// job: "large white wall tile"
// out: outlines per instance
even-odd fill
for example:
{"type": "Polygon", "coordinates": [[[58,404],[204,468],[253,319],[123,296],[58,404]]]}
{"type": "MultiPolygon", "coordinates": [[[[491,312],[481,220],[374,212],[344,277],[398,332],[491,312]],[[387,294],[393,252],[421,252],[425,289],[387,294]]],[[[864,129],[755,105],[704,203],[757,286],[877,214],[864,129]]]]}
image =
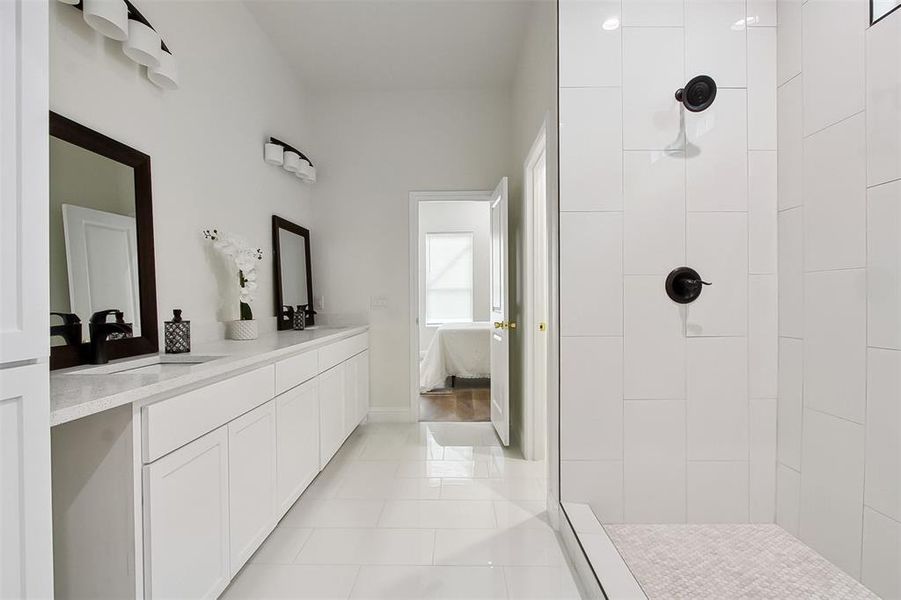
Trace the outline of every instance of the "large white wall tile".
{"type": "Polygon", "coordinates": [[[751,151],[748,156],[749,182],[748,222],[749,232],[749,272],[756,274],[776,274],[777,258],[777,153],[773,151],[751,151]]]}
{"type": "Polygon", "coordinates": [[[651,26],[674,27],[682,26],[684,22],[684,11],[683,0],[623,0],[622,10],[623,16],[623,26],[632,27],[638,26],[647,27],[651,26]]]}
{"type": "Polygon", "coordinates": [[[678,263],[683,262],[685,257],[685,168],[684,153],[661,151],[626,151],[623,158],[624,183],[624,274],[666,274],[678,263]]]}
{"type": "Polygon", "coordinates": [[[866,504],[896,520],[901,520],[901,351],[870,348],[868,354],[867,414],[866,423],[866,504]]]}
{"type": "Polygon", "coordinates": [[[747,340],[743,338],[694,338],[687,341],[687,398],[688,460],[748,460],[748,427],[747,340]]]}
{"type": "Polygon", "coordinates": [[[861,549],[864,474],[864,426],[810,409],[804,409],[804,422],[801,481],[800,539],[855,578],[859,578],[861,549]]]}
{"type": "Polygon", "coordinates": [[[561,460],[622,460],[622,406],[623,402],[622,383],[623,363],[622,337],[563,337],[560,342],[561,362],[560,372],[561,400],[561,424],[566,434],[560,440],[561,460]]]}
{"type": "Polygon", "coordinates": [[[748,143],[750,150],[777,150],[777,109],[776,90],[777,36],[776,29],[771,27],[749,27],[748,32],[748,143]]]}
{"type": "Polygon", "coordinates": [[[799,338],[803,336],[804,295],[803,208],[796,208],[778,213],[778,284],[779,306],[779,335],[799,338]]]}
{"type": "Polygon", "coordinates": [[[777,470],[777,496],[776,519],[777,524],[796,537],[800,534],[799,520],[800,516],[800,488],[801,480],[800,473],[779,463],[777,470]]]}
{"type": "Polygon", "coordinates": [[[746,27],[735,26],[746,18],[745,0],[685,0],[686,70],[690,78],[696,75],[705,74],[713,78],[719,87],[745,87],[747,83],[746,67],[747,61],[746,27]]]}
{"type": "Polygon", "coordinates": [[[863,110],[865,105],[865,32],[868,25],[868,3],[860,0],[808,0],[802,8],[802,66],[805,109],[804,114],[804,134],[808,135],[863,110]]]}
{"type": "Polygon", "coordinates": [[[748,254],[747,213],[689,213],[687,217],[687,263],[698,271],[703,280],[713,285],[703,287],[703,292],[697,300],[687,306],[687,322],[686,333],[690,336],[745,336],[747,331],[748,254]]]}
{"type": "Polygon", "coordinates": [[[785,209],[803,205],[803,137],[802,120],[803,108],[801,75],[777,89],[778,135],[778,209],[785,209]]]}
{"type": "Polygon", "coordinates": [[[688,152],[686,152],[686,188],[687,210],[692,211],[746,211],[747,207],[747,95],[744,89],[720,89],[713,105],[708,109],[699,113],[686,112],[685,120],[688,152]]]}
{"type": "Polygon", "coordinates": [[[889,599],[901,598],[901,569],[898,568],[901,563],[901,524],[865,506],[864,511],[862,574],[861,578],[863,583],[882,598],[889,599]]]}
{"type": "Polygon", "coordinates": [[[560,206],[562,211],[622,211],[622,97],[620,88],[570,88],[560,90],[560,206]]]}
{"type": "Polygon", "coordinates": [[[559,4],[559,81],[561,87],[619,86],[621,82],[621,27],[605,28],[604,23],[620,22],[620,1],[586,0],[561,0],[559,4]]]}
{"type": "Polygon", "coordinates": [[[868,199],[867,258],[868,346],[901,349],[901,180],[871,188],[867,191],[868,199]]]}
{"type": "Polygon", "coordinates": [[[806,273],[805,278],[804,405],[858,423],[864,423],[866,384],[866,271],[862,269],[806,273]]]}
{"type": "Polygon", "coordinates": [[[901,18],[896,15],[881,21],[867,30],[867,103],[868,184],[873,185],[901,178],[901,82],[901,18]]]}
{"type": "Polygon", "coordinates": [[[777,422],[777,401],[773,399],[752,399],[750,406],[749,500],[749,520],[755,523],[775,523],[776,501],[776,466],[777,422]]]}
{"type": "Polygon", "coordinates": [[[588,504],[597,518],[603,523],[619,523],[623,521],[623,461],[579,461],[563,460],[561,463],[562,501],[588,504]]]}
{"type": "MultiPolygon", "coordinates": [[[[757,27],[773,27],[777,26],[777,0],[748,0],[747,5],[747,25],[752,28],[757,27]]],[[[775,75],[775,65],[772,73],[775,75]]]]}
{"type": "Polygon", "coordinates": [[[675,523],[686,522],[686,505],[685,403],[681,400],[664,401],[626,401],[625,406],[625,452],[624,477],[625,521],[633,523],[675,523]]]}
{"type": "Polygon", "coordinates": [[[680,117],[682,106],[674,98],[675,91],[684,85],[684,37],[682,28],[638,28],[624,28],[623,35],[623,132],[624,148],[629,150],[680,149],[684,146],[680,133],[680,117]]]}
{"type": "Polygon", "coordinates": [[[685,348],[684,325],[681,307],[670,300],[664,291],[664,278],[659,276],[626,276],[624,283],[624,397],[634,399],[674,399],[685,398],[685,348]]]}
{"type": "Polygon", "coordinates": [[[779,85],[783,84],[801,72],[802,53],[802,0],[777,0],[777,7],[778,18],[777,37],[778,54],[777,69],[777,80],[779,85]]]}
{"type": "Polygon", "coordinates": [[[725,461],[689,461],[687,471],[687,522],[692,523],[748,523],[749,505],[749,478],[747,462],[725,461]]]}
{"type": "Polygon", "coordinates": [[[622,265],[622,213],[560,213],[560,276],[561,336],[587,336],[622,335],[623,312],[622,265]]]}
{"type": "Polygon", "coordinates": [[[778,461],[799,472],[801,467],[801,448],[803,401],[802,395],[803,385],[803,341],[789,338],[780,338],[779,363],[778,419],[777,423],[778,437],[778,461]]]}
{"type": "Polygon", "coordinates": [[[806,271],[862,267],[866,265],[866,167],[865,114],[860,114],[804,139],[805,267],[806,271]]]}
{"type": "Polygon", "coordinates": [[[749,389],[751,398],[775,398],[777,394],[778,350],[778,306],[776,274],[768,275],[749,275],[748,353],[749,389]]]}

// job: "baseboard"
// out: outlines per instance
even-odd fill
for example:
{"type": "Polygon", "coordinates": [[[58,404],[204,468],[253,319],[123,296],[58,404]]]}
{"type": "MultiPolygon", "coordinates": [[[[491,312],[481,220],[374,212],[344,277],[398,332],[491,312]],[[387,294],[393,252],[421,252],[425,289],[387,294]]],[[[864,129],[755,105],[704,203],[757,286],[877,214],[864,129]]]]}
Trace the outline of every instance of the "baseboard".
{"type": "Polygon", "coordinates": [[[373,423],[398,422],[410,422],[409,408],[383,407],[370,407],[368,414],[368,422],[373,423]]]}

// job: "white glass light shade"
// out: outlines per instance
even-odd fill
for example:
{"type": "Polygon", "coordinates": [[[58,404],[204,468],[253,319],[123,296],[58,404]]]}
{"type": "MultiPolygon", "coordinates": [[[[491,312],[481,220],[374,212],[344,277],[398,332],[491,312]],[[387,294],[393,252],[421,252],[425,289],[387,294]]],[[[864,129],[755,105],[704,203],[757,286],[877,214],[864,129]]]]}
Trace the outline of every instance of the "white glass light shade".
{"type": "Polygon", "coordinates": [[[301,160],[299,154],[289,150],[284,152],[284,169],[293,173],[299,173],[301,168],[301,160]]]}
{"type": "Polygon", "coordinates": [[[302,161],[300,169],[298,175],[304,182],[311,183],[315,182],[315,170],[313,166],[307,161],[302,161]]]}
{"type": "Polygon", "coordinates": [[[160,67],[161,49],[161,40],[159,34],[147,25],[135,20],[128,20],[128,39],[123,42],[123,53],[137,63],[152,68],[160,67]]]}
{"type": "Polygon", "coordinates": [[[84,0],[83,7],[83,17],[86,23],[94,29],[105,36],[118,41],[128,40],[129,30],[128,8],[123,0],[84,0]]]}
{"type": "Polygon", "coordinates": [[[148,67],[148,71],[147,75],[151,82],[164,89],[173,90],[179,88],[178,79],[178,67],[176,59],[168,52],[162,51],[160,57],[160,63],[158,67],[148,67]]]}
{"type": "Polygon", "coordinates": [[[280,145],[272,143],[266,143],[264,149],[264,160],[267,164],[281,166],[284,162],[284,147],[280,145]]]}
{"type": "Polygon", "coordinates": [[[78,4],[80,0],[59,0],[62,4],[76,5],[78,4]]]}

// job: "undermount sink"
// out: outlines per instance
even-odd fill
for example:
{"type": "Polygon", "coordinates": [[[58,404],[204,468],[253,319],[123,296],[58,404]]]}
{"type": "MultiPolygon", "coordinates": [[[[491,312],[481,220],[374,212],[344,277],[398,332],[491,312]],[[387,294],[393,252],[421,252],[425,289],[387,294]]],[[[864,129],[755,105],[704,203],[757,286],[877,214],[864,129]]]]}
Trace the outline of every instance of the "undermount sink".
{"type": "Polygon", "coordinates": [[[161,374],[188,370],[192,367],[222,358],[221,356],[163,355],[153,355],[148,357],[129,360],[103,365],[88,367],[71,372],[71,374],[90,375],[111,375],[115,374],[132,375],[161,374]]]}

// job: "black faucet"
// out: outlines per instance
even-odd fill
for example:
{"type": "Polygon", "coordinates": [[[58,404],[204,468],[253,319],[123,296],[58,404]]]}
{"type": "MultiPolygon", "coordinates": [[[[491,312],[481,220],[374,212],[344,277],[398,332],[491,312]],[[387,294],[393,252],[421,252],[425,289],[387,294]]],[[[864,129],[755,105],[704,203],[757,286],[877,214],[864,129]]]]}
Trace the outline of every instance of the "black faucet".
{"type": "Polygon", "coordinates": [[[78,346],[82,343],[82,324],[77,314],[69,313],[51,312],[50,315],[59,317],[63,320],[62,324],[50,326],[50,336],[61,336],[65,341],[67,345],[78,346]]]}
{"type": "Polygon", "coordinates": [[[91,317],[89,325],[90,343],[90,364],[104,364],[108,362],[106,343],[111,334],[121,338],[131,337],[133,330],[132,324],[124,322],[123,312],[117,309],[111,309],[95,312],[91,317]],[[107,322],[108,315],[115,315],[115,322],[107,322]]]}

